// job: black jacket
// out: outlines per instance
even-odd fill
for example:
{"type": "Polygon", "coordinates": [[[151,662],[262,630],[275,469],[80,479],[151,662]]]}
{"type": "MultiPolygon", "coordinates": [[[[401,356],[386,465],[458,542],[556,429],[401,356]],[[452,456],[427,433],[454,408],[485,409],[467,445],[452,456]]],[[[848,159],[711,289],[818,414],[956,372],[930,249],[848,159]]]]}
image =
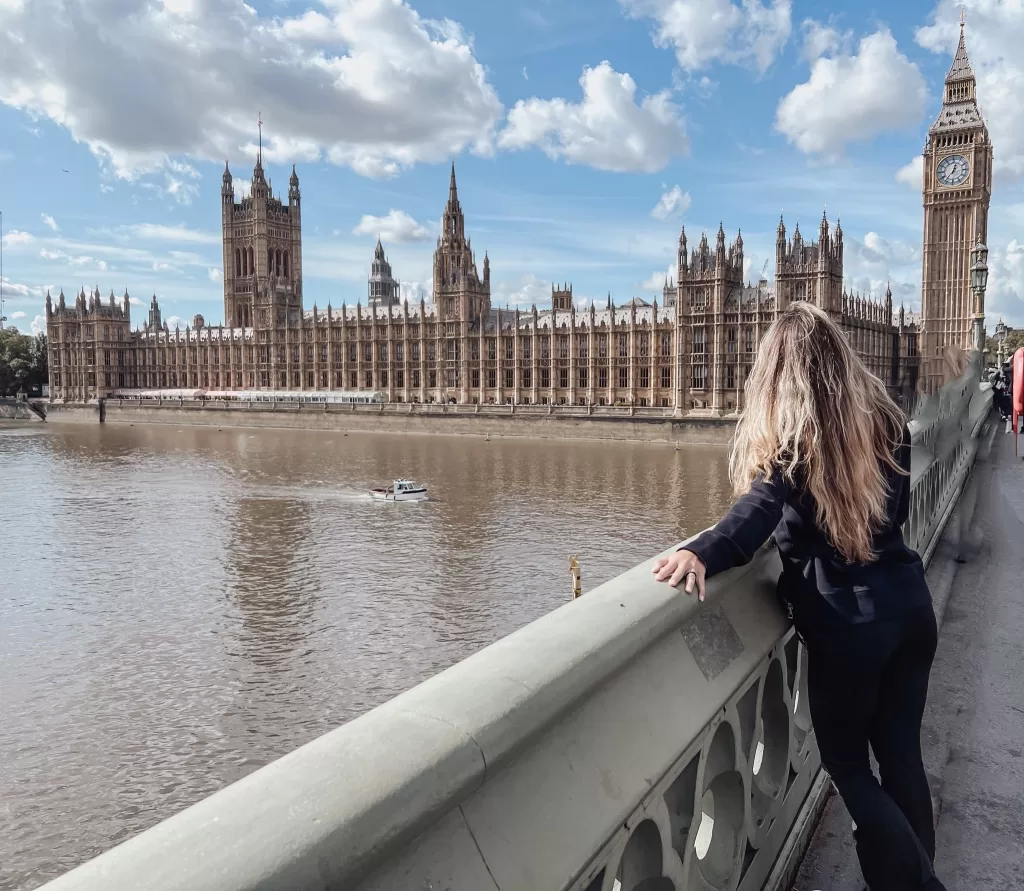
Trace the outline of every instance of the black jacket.
{"type": "Polygon", "coordinates": [[[881,621],[897,617],[912,609],[932,603],[921,558],[904,543],[901,527],[908,517],[910,489],[910,434],[905,426],[897,456],[903,475],[886,466],[884,473],[888,491],[885,525],[872,537],[877,559],[870,563],[848,562],[829,542],[825,533],[818,527],[813,499],[799,484],[790,484],[777,472],[769,483],[759,477],[716,526],[685,546],[703,561],[708,577],[749,562],[774,531],[784,569],[778,583],[779,596],[790,606],[796,627],[881,621]]]}

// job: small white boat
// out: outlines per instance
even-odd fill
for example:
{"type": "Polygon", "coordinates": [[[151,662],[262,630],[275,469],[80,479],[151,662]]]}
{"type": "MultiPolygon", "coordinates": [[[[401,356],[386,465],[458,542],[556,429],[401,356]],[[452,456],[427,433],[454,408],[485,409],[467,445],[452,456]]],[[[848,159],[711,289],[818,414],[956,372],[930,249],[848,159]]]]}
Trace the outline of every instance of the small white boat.
{"type": "Polygon", "coordinates": [[[377,500],[396,501],[422,501],[428,499],[426,487],[413,481],[405,479],[398,479],[393,482],[392,487],[371,489],[369,493],[371,497],[377,500]]]}

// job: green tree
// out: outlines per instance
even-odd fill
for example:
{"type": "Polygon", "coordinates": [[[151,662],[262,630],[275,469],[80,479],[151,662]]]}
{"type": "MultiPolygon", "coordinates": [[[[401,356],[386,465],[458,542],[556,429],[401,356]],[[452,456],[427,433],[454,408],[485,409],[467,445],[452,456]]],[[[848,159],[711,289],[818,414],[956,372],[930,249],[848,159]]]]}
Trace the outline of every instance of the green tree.
{"type": "Polygon", "coordinates": [[[31,341],[30,353],[31,361],[31,367],[29,381],[29,386],[33,392],[41,392],[41,388],[48,383],[48,347],[46,334],[40,331],[31,341]]]}
{"type": "Polygon", "coordinates": [[[1024,346],[1024,330],[1014,330],[1007,333],[1004,345],[1004,353],[1009,357],[1013,355],[1020,347],[1024,346]]]}
{"type": "Polygon", "coordinates": [[[47,348],[45,333],[32,336],[22,334],[15,328],[0,329],[0,396],[14,396],[20,391],[38,392],[39,388],[48,381],[47,348]]]}

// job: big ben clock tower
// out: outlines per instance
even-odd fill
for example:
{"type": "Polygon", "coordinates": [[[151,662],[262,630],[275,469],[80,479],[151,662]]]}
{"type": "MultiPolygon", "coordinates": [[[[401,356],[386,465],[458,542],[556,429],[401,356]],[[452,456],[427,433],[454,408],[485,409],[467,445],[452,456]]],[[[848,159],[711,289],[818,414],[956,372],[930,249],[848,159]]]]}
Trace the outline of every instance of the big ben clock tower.
{"type": "Polygon", "coordinates": [[[991,196],[993,149],[989,134],[977,105],[976,80],[966,52],[963,16],[957,52],[945,81],[943,103],[939,116],[930,129],[924,152],[923,202],[924,206],[922,293],[923,355],[927,389],[931,391],[942,381],[942,352],[950,344],[965,350],[971,347],[972,317],[984,307],[975,307],[970,284],[971,250],[980,241],[987,242],[988,215],[991,196]]]}

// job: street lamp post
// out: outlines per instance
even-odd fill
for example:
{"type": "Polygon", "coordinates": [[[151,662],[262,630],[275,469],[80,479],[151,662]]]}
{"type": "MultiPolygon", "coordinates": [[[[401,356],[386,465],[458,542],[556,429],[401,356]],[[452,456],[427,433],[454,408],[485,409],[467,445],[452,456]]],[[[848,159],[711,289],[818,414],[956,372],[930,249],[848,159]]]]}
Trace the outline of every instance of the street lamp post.
{"type": "Polygon", "coordinates": [[[984,345],[985,295],[988,278],[988,249],[983,243],[979,234],[977,243],[971,253],[971,285],[974,296],[974,304],[972,342],[973,348],[981,352],[984,345]]]}
{"type": "Polygon", "coordinates": [[[1006,326],[1001,317],[996,324],[994,338],[997,344],[997,365],[1001,367],[1004,362],[1005,341],[1008,333],[1006,326]]]}

